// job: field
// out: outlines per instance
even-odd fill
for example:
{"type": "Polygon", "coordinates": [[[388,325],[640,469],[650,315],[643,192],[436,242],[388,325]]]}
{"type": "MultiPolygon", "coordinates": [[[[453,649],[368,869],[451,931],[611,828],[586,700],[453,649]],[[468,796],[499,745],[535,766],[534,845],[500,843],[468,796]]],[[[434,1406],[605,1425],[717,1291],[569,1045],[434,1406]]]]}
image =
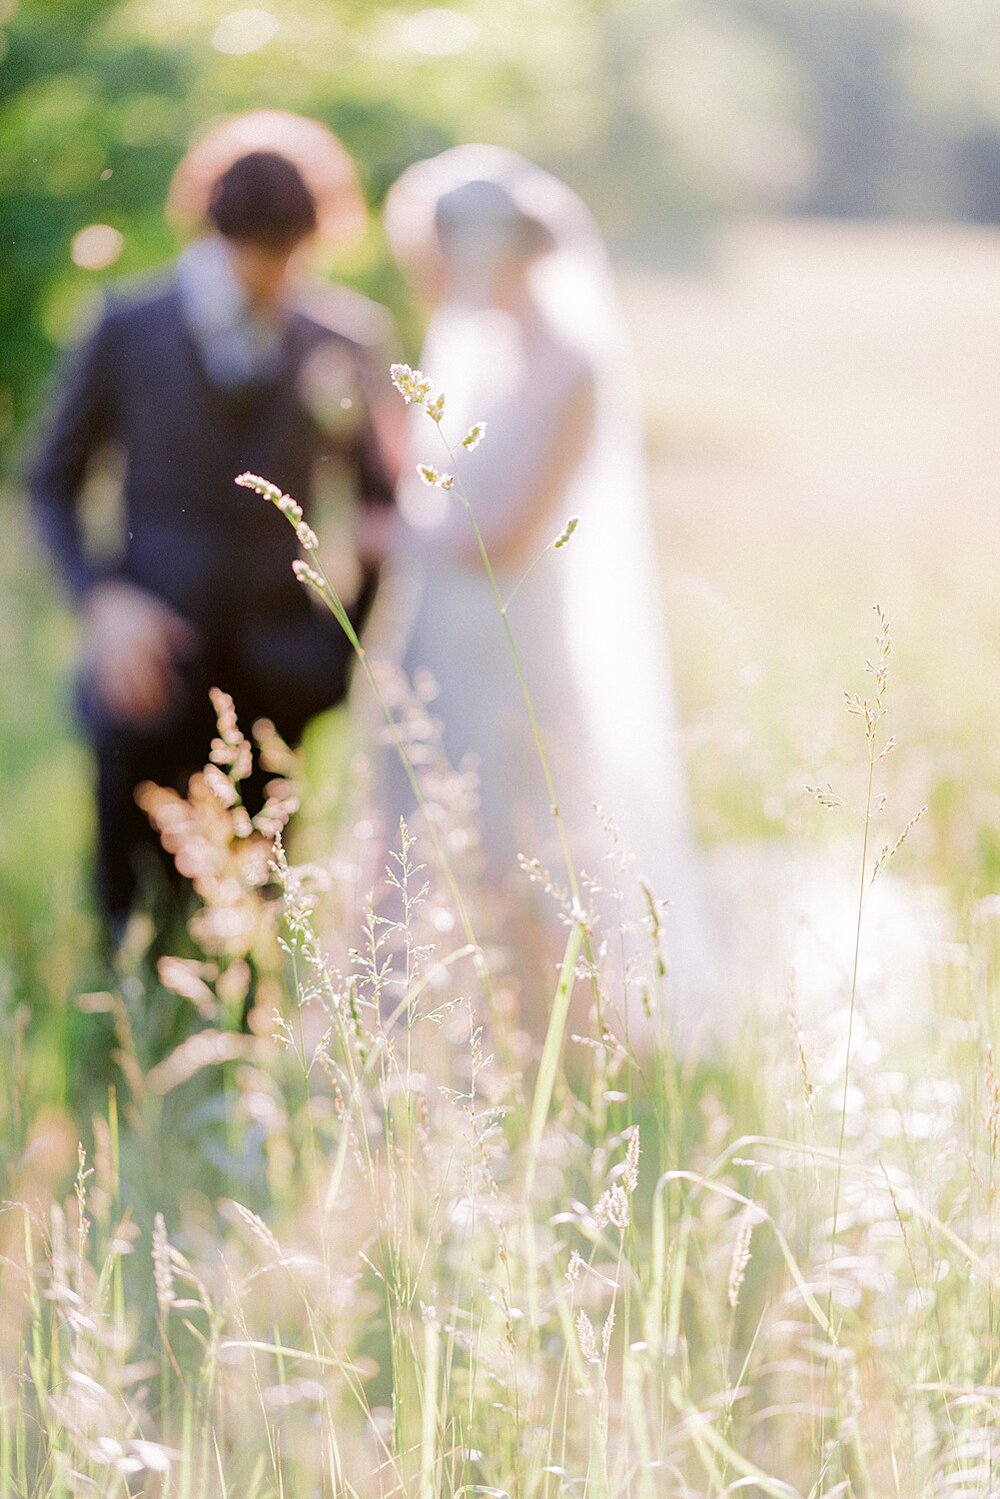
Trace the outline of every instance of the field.
{"type": "MultiPolygon", "coordinates": [[[[757,796],[716,763],[698,808],[707,835],[737,831],[727,813],[736,786],[755,831],[801,790],[801,775],[850,739],[836,695],[869,647],[871,605],[880,601],[892,618],[897,649],[894,673],[894,724],[919,800],[949,787],[961,805],[966,834],[977,824],[969,801],[989,794],[984,762],[997,735],[989,719],[996,646],[992,562],[999,515],[990,349],[1000,322],[1000,293],[988,268],[997,246],[992,231],[803,225],[745,227],[723,243],[711,276],[669,281],[638,275],[625,286],[648,389],[676,665],[692,730],[708,739],[729,720],[751,741],[737,746],[753,777],[757,796]]],[[[951,884],[975,877],[966,851],[938,872],[951,884]]],[[[958,831],[935,820],[932,841],[958,831]]]]}
{"type": "MultiPolygon", "coordinates": [[[[0,1499],[99,1493],[185,1496],[588,1496],[976,1496],[998,1492],[996,1179],[1000,1094],[991,1045],[996,1029],[1000,650],[992,574],[1000,529],[994,362],[1000,336],[997,233],[967,229],[758,223],[722,234],[710,265],[683,275],[623,266],[621,287],[644,373],[658,535],[692,795],[711,888],[741,966],[726,1001],[727,1046],[699,1059],[630,1052],[615,1024],[574,1041],[560,1008],[586,945],[574,926],[544,1052],[511,1023],[517,995],[503,975],[484,978],[446,883],[421,844],[394,867],[407,904],[400,926],[365,925],[362,817],[326,872],[288,876],[283,909],[254,888],[239,897],[250,935],[156,969],[163,944],[139,921],[113,973],[97,958],[86,890],[87,761],[67,725],[74,640],[12,502],[4,555],[3,816],[0,925],[10,1085],[0,1103],[5,1211],[0,1221],[0,1499]],[[858,916],[858,874],[869,809],[867,869],[926,805],[858,916]],[[875,701],[871,727],[845,709],[844,690],[875,701]],[[890,620],[893,650],[878,656],[876,602],[890,620]]],[[[301,848],[322,855],[315,827],[340,795],[339,725],[313,737],[301,848]]],[[[650,1006],[667,1003],[651,932],[650,1006]]]]}

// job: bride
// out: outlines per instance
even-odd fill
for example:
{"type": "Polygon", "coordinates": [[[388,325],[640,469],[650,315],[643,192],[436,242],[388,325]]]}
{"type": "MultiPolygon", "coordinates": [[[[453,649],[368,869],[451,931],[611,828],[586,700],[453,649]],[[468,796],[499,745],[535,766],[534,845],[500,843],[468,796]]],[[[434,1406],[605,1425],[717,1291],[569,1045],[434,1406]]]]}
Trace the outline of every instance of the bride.
{"type": "MultiPolygon", "coordinates": [[[[524,159],[501,148],[469,144],[408,168],[389,194],[386,215],[388,237],[400,264],[432,308],[420,364],[435,390],[446,394],[442,430],[456,451],[451,459],[425,410],[411,409],[409,468],[399,496],[403,522],[396,562],[408,603],[402,668],[409,677],[428,671],[438,687],[433,705],[451,764],[474,766],[478,779],[484,864],[493,888],[526,888],[519,855],[550,871],[553,885],[567,885],[558,829],[498,603],[483,566],[470,519],[455,490],[427,484],[415,472],[417,464],[456,474],[483,536],[531,696],[576,870],[586,871],[585,889],[611,891],[622,881],[618,849],[628,850],[636,872],[669,907],[665,928],[668,963],[682,988],[702,987],[704,963],[697,862],[693,854],[643,463],[634,372],[602,239],[586,207],[568,187],[524,159]],[[460,440],[477,422],[486,425],[484,439],[470,452],[460,440]]],[[[595,902],[607,914],[610,897],[595,902]]]]}

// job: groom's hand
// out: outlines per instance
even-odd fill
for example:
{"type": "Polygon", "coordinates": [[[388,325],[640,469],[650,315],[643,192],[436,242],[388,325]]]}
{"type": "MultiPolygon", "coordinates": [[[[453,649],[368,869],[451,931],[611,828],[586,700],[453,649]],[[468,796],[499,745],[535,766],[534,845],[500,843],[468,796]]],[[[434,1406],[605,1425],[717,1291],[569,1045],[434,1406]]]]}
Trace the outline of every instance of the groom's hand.
{"type": "Polygon", "coordinates": [[[183,688],[175,664],[197,647],[198,634],[190,623],[155,596],[128,582],[111,581],[97,585],[88,596],[84,618],[84,658],[87,677],[100,703],[114,717],[139,729],[155,727],[176,701],[183,688]]]}
{"type": "Polygon", "coordinates": [[[359,507],[355,523],[355,543],[358,559],[365,568],[377,568],[392,549],[399,525],[399,515],[394,505],[370,504],[359,507]]]}

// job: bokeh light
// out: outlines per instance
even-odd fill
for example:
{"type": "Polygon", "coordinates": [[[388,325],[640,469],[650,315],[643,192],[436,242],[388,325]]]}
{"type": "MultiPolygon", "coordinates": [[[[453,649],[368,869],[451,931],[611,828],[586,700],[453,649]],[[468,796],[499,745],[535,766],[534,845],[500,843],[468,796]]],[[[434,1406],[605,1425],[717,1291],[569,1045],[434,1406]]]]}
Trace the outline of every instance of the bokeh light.
{"type": "Polygon", "coordinates": [[[218,51],[227,55],[240,56],[252,53],[262,48],[275,37],[279,28],[277,19],[270,11],[257,7],[249,7],[232,11],[220,20],[212,35],[212,46],[218,51]]]}
{"type": "Polygon", "coordinates": [[[124,236],[119,230],[107,224],[96,223],[79,230],[72,238],[70,252],[73,263],[81,269],[92,271],[105,270],[117,261],[124,247],[124,236]]]}
{"type": "Polygon", "coordinates": [[[406,50],[431,58],[454,56],[468,50],[479,38],[479,28],[474,20],[467,15],[447,7],[428,7],[408,16],[399,27],[398,40],[406,50]]]}

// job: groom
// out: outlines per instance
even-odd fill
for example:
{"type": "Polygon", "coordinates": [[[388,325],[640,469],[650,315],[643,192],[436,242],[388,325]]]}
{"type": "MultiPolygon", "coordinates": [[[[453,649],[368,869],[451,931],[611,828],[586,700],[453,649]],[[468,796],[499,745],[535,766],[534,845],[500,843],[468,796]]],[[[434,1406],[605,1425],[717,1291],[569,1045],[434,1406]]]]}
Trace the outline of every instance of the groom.
{"type": "MultiPolygon", "coordinates": [[[[155,839],[134,801],[135,788],[144,780],[179,785],[206,760],[213,727],[208,691],[214,684],[231,692],[244,726],[266,715],[294,745],[312,715],[339,702],[346,690],[351,652],[339,625],[315,606],[291,573],[296,537],[277,511],[232,482],[245,469],[260,473],[294,496],[310,514],[317,468],[325,463],[347,477],[361,516],[387,515],[393,500],[392,474],[364,392],[371,383],[371,352],[358,337],[358,302],[351,306],[353,337],[299,297],[297,254],[317,231],[317,201],[297,167],[282,154],[257,149],[238,158],[216,180],[209,196],[207,234],[184,250],[167,284],[109,301],[102,320],[66,374],[28,478],[39,525],[83,619],[84,652],[79,695],[81,718],[97,758],[98,892],[112,934],[120,932],[155,856],[155,839]],[[121,540],[110,560],[96,564],[86,548],[80,494],[90,458],[109,441],[124,454],[121,540]]],[[[354,611],[360,621],[372,594],[375,560],[371,558],[354,611]]],[[[382,311],[366,303],[372,324],[382,311]]]]}

